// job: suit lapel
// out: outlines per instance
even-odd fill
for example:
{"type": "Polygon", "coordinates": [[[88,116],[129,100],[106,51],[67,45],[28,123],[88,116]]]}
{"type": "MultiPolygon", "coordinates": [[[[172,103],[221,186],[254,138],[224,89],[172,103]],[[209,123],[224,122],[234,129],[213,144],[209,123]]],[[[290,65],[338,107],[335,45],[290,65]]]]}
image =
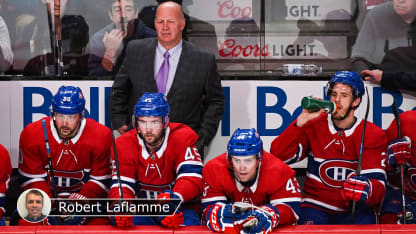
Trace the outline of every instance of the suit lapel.
{"type": "Polygon", "coordinates": [[[187,59],[190,55],[189,47],[186,41],[182,40],[182,50],[177,67],[172,85],[169,91],[167,96],[169,96],[171,93],[174,94],[177,88],[181,88],[176,86],[180,86],[181,82],[181,80],[185,79],[187,77],[187,73],[184,68],[189,66],[185,66],[188,60],[187,59]]]}
{"type": "Polygon", "coordinates": [[[151,64],[150,69],[145,69],[150,72],[149,73],[145,75],[147,75],[153,79],[156,86],[156,82],[154,78],[155,76],[154,72],[155,60],[156,53],[157,39],[154,39],[150,45],[149,50],[144,54],[144,58],[150,59],[149,63],[151,64]],[[146,56],[146,54],[150,54],[150,56],[146,56]]]}
{"type": "Polygon", "coordinates": [[[136,74],[142,81],[142,87],[148,87],[144,89],[148,92],[151,92],[152,89],[155,92],[157,92],[157,85],[155,79],[154,71],[157,41],[158,40],[154,39],[140,48],[143,51],[138,51],[138,54],[135,56],[140,56],[138,59],[138,64],[134,65],[133,66],[134,71],[135,70],[134,66],[137,66],[141,68],[140,70],[140,74],[136,74]]]}

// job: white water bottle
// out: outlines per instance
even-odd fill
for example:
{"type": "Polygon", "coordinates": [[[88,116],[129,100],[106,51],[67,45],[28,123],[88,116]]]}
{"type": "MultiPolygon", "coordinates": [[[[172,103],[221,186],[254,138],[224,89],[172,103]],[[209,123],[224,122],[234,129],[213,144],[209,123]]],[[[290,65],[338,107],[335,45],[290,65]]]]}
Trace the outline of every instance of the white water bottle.
{"type": "Polygon", "coordinates": [[[315,76],[318,74],[316,73],[322,72],[322,67],[314,64],[284,64],[283,67],[283,74],[289,76],[315,76]]]}

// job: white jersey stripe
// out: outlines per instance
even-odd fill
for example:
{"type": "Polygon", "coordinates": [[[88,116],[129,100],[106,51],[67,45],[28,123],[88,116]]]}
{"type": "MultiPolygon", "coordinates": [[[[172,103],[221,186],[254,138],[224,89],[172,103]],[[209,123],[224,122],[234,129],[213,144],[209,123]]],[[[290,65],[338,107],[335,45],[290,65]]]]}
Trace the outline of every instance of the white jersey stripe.
{"type": "Polygon", "coordinates": [[[178,175],[180,168],[184,165],[192,165],[201,166],[202,168],[203,164],[204,163],[197,161],[185,161],[181,162],[177,167],[176,172],[178,175]]]}
{"type": "Polygon", "coordinates": [[[109,175],[99,176],[94,176],[90,175],[91,178],[97,180],[103,180],[111,178],[111,174],[107,174],[109,175]]]}
{"type": "MultiPolygon", "coordinates": [[[[135,183],[136,181],[137,180],[128,177],[122,176],[120,176],[120,180],[127,181],[125,182],[135,183]]],[[[112,176],[113,181],[114,180],[117,180],[117,176],[112,176]]]]}
{"type": "Polygon", "coordinates": [[[181,173],[183,174],[179,174],[176,179],[178,179],[185,176],[190,177],[194,177],[201,178],[202,180],[202,175],[197,173],[181,173]]]}
{"type": "Polygon", "coordinates": [[[42,178],[34,178],[36,179],[32,179],[27,181],[20,186],[23,187],[24,187],[32,183],[42,181],[46,181],[42,178]]]}
{"type": "Polygon", "coordinates": [[[228,199],[224,196],[215,196],[217,197],[213,197],[202,199],[201,198],[201,202],[204,203],[216,201],[225,201],[228,199]]]}
{"type": "Polygon", "coordinates": [[[24,172],[20,169],[18,169],[18,172],[22,175],[26,177],[35,178],[46,177],[47,175],[47,173],[46,172],[41,174],[31,174],[24,172]]]}
{"type": "Polygon", "coordinates": [[[281,204],[289,202],[300,202],[303,200],[299,197],[288,197],[290,198],[275,199],[270,201],[270,202],[273,206],[279,204],[281,204]]]}
{"type": "Polygon", "coordinates": [[[303,201],[309,202],[319,206],[324,207],[330,210],[337,211],[345,211],[344,209],[331,205],[328,204],[323,202],[319,201],[309,198],[304,198],[303,201]]]}
{"type": "Polygon", "coordinates": [[[94,183],[95,183],[104,190],[108,193],[109,189],[102,183],[99,181],[92,179],[88,180],[94,183]]]}

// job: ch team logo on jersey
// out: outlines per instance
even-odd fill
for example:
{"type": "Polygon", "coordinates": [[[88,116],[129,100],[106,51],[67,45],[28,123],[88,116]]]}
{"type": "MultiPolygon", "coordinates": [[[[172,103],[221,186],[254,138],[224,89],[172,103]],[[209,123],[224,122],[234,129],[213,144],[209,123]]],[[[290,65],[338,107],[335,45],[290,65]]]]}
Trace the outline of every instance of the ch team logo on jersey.
{"type": "MultiPolygon", "coordinates": [[[[73,171],[66,171],[54,170],[55,183],[58,191],[79,191],[82,187],[84,183],[83,180],[85,175],[83,170],[73,171]]],[[[49,180],[50,186],[51,188],[51,179],[49,175],[49,180]]]]}
{"type": "Polygon", "coordinates": [[[173,185],[168,184],[162,185],[155,185],[140,183],[140,181],[137,185],[138,191],[136,191],[136,194],[139,194],[139,197],[142,198],[153,199],[157,198],[158,195],[166,190],[172,190],[173,186],[173,185]]]}
{"type": "Polygon", "coordinates": [[[409,188],[414,192],[416,192],[416,168],[412,167],[410,167],[407,171],[407,179],[409,188]]]}
{"type": "Polygon", "coordinates": [[[355,172],[355,171],[357,167],[357,162],[353,161],[341,160],[325,160],[319,167],[319,175],[324,184],[325,184],[330,187],[337,188],[341,188],[343,187],[343,183],[346,179],[350,173],[355,172]]]}

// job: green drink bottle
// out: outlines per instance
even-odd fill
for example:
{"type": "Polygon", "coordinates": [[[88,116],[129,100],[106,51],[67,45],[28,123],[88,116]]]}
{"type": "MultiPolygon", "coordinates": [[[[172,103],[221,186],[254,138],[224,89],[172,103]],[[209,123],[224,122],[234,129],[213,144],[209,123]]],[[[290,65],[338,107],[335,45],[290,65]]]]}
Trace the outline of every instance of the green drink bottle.
{"type": "Polygon", "coordinates": [[[303,97],[301,101],[301,105],[303,109],[307,109],[312,112],[316,112],[320,110],[321,109],[325,109],[325,112],[331,114],[335,112],[337,108],[336,104],[331,101],[327,100],[323,100],[311,97],[303,97]]]}

